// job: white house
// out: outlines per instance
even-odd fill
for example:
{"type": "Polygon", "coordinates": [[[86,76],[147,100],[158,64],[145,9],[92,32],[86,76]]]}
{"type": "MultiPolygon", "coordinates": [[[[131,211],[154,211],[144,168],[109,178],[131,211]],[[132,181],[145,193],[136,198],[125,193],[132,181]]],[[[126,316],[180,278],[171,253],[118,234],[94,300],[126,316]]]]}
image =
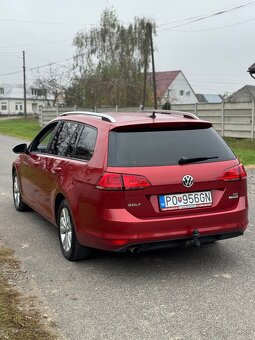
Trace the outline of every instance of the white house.
{"type": "MultiPolygon", "coordinates": [[[[23,85],[17,84],[0,84],[0,114],[5,115],[10,115],[15,114],[24,113],[24,92],[23,85]]],[[[48,101],[46,101],[43,95],[42,90],[31,87],[28,87],[26,93],[26,98],[27,114],[39,114],[40,107],[48,105],[48,101]]]]}
{"type": "Polygon", "coordinates": [[[175,71],[156,72],[155,77],[156,75],[157,95],[158,99],[158,103],[162,105],[167,102],[174,104],[193,104],[199,102],[194,91],[184,75],[181,70],[175,71]]]}

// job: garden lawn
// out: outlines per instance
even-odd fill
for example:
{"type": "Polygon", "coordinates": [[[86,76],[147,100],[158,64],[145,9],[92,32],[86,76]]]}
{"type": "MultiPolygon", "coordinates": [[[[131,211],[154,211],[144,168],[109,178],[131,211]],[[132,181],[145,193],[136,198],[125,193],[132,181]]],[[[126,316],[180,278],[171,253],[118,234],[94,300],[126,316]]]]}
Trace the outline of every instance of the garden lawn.
{"type": "Polygon", "coordinates": [[[37,119],[29,118],[26,119],[22,118],[18,118],[16,119],[4,120],[0,121],[0,133],[17,137],[27,140],[32,140],[36,134],[40,131],[40,127],[39,123],[37,119]]]}
{"type": "Polygon", "coordinates": [[[227,143],[231,148],[237,157],[238,157],[242,164],[247,165],[255,165],[255,140],[246,139],[228,138],[224,138],[227,143]]]}

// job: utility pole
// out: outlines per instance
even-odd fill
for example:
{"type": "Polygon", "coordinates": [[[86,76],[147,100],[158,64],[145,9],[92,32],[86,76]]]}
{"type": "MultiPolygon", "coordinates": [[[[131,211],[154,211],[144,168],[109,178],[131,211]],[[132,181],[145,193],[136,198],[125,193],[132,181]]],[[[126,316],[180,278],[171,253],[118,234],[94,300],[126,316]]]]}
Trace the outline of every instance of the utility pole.
{"type": "Polygon", "coordinates": [[[26,120],[27,116],[27,108],[26,103],[27,105],[26,98],[26,74],[25,59],[25,51],[23,51],[23,79],[24,95],[24,116],[26,120]]]}
{"type": "Polygon", "coordinates": [[[147,75],[147,58],[145,58],[144,72],[143,87],[143,94],[142,105],[142,109],[143,111],[145,107],[146,97],[146,91],[147,75]]]}
{"type": "Polygon", "coordinates": [[[151,23],[149,24],[150,30],[150,40],[151,50],[152,66],[153,83],[154,102],[154,109],[157,109],[157,99],[156,82],[155,71],[154,54],[153,42],[152,29],[152,25],[151,23]]]}
{"type": "Polygon", "coordinates": [[[150,47],[150,24],[151,23],[147,22],[146,25],[144,41],[143,45],[144,57],[144,70],[143,89],[143,93],[142,104],[142,108],[144,111],[146,100],[146,93],[147,77],[148,59],[148,55],[150,47]]]}

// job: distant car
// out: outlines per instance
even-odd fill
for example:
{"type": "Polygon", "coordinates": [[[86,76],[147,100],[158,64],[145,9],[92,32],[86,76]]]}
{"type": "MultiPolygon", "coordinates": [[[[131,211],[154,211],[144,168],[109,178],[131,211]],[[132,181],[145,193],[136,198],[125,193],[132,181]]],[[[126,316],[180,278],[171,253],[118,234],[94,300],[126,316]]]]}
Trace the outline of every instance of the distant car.
{"type": "Polygon", "coordinates": [[[60,245],[64,256],[71,261],[89,258],[92,248],[121,252],[129,250],[134,253],[146,250],[164,248],[179,245],[197,245],[242,235],[248,224],[248,210],[246,173],[243,166],[209,122],[203,121],[190,113],[165,111],[118,113],[103,114],[83,112],[71,112],[63,114],[45,126],[29,145],[21,144],[14,147],[13,151],[19,155],[12,167],[14,206],[19,211],[24,211],[29,206],[58,227],[60,245]]]}

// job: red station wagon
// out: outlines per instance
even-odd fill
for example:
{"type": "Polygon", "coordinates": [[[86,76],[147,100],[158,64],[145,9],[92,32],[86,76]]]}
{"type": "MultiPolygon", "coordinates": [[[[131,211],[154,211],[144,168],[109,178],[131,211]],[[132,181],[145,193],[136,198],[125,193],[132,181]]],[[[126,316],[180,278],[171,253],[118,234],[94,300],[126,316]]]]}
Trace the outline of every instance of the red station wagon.
{"type": "Polygon", "coordinates": [[[14,206],[19,211],[25,211],[29,206],[58,227],[60,245],[64,256],[71,261],[88,258],[93,248],[114,251],[130,251],[134,253],[147,250],[163,248],[180,245],[188,246],[201,244],[242,235],[248,224],[248,210],[246,173],[243,166],[209,122],[203,121],[191,113],[156,110],[152,112],[147,111],[103,114],[88,112],[66,112],[46,125],[29,145],[20,144],[13,148],[14,152],[20,154],[13,164],[12,170],[14,206]]]}

